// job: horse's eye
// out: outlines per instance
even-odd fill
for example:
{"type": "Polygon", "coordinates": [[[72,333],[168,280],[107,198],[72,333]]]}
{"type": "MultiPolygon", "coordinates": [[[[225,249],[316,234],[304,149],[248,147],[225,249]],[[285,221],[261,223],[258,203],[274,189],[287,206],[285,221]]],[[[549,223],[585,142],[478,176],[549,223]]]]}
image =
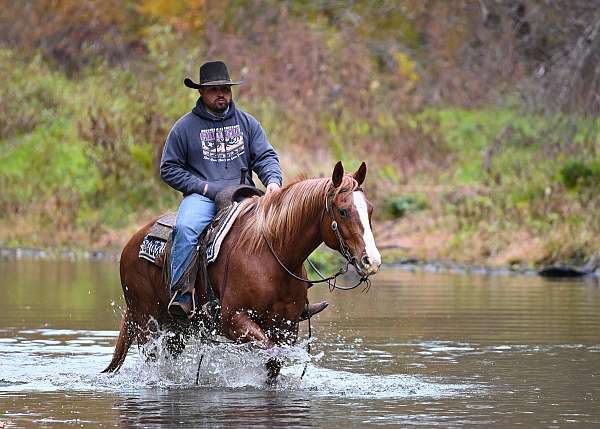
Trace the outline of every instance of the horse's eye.
{"type": "Polygon", "coordinates": [[[344,218],[348,218],[350,215],[348,210],[344,208],[340,208],[339,210],[340,216],[344,218]]]}

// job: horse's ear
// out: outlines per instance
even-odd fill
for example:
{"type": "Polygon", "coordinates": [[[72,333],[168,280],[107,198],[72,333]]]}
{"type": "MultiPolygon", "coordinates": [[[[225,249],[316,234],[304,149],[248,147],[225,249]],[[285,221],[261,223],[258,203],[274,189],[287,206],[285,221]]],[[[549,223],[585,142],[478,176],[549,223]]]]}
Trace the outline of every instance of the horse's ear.
{"type": "Polygon", "coordinates": [[[334,187],[336,188],[340,186],[342,182],[342,180],[344,173],[344,169],[341,161],[338,161],[335,166],[334,169],[332,176],[332,182],[334,187]]]}
{"type": "Polygon", "coordinates": [[[366,174],[367,170],[365,161],[364,163],[363,161],[360,166],[356,172],[354,173],[353,177],[357,182],[359,187],[364,181],[366,176],[366,174]]]}

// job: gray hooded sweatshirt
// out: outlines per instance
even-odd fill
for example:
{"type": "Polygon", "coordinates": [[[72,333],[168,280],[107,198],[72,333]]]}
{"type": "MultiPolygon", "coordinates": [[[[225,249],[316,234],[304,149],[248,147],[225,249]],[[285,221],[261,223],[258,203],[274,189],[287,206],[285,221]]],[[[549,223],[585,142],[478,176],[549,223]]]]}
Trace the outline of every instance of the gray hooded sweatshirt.
{"type": "Polygon", "coordinates": [[[232,100],[224,116],[220,118],[207,111],[200,97],[193,110],[180,118],[170,131],[165,144],[160,167],[160,175],[165,182],[185,196],[194,193],[204,195],[213,200],[218,192],[226,187],[239,184],[241,168],[247,168],[245,183],[254,185],[252,178],[253,170],[265,186],[271,183],[282,184],[282,176],[277,154],[269,143],[261,125],[253,116],[236,108],[232,100]]]}

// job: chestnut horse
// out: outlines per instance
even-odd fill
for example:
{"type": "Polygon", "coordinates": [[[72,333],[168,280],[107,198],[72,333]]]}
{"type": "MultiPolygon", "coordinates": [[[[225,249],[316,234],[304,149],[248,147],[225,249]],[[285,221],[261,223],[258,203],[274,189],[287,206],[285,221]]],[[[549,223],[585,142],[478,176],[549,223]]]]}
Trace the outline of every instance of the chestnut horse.
{"type": "MultiPolygon", "coordinates": [[[[378,271],[381,261],[370,227],[372,208],[360,186],[366,177],[366,166],[363,162],[355,174],[345,174],[342,164],[338,161],[331,177],[299,180],[274,193],[244,200],[239,216],[221,246],[219,258],[207,268],[213,291],[220,301],[220,333],[231,340],[239,342],[254,342],[266,348],[284,344],[293,344],[297,338],[299,319],[307,299],[308,283],[290,275],[288,271],[299,277],[306,275],[302,262],[323,242],[345,255],[363,278],[378,271]]],[[[112,360],[104,372],[117,371],[123,363],[130,345],[135,341],[140,345],[147,343],[157,331],[165,329],[177,333],[172,337],[171,349],[180,352],[185,345],[186,334],[167,312],[170,294],[161,269],[138,257],[140,246],[154,220],[137,232],[124,247],[120,263],[120,275],[126,306],[112,360]]],[[[199,275],[196,284],[196,290],[201,291],[200,302],[205,303],[206,299],[199,275]]],[[[269,377],[274,379],[279,371],[279,365],[268,365],[269,377]]]]}

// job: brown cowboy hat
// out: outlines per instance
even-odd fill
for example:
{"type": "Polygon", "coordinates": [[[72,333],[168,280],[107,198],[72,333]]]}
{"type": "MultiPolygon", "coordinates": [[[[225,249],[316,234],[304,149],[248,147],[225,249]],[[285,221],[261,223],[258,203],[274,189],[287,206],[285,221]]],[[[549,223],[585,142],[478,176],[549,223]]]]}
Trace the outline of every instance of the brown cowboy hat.
{"type": "Polygon", "coordinates": [[[233,81],[230,79],[227,67],[223,61],[212,61],[202,64],[199,70],[199,83],[195,83],[189,78],[184,78],[184,83],[188,88],[198,89],[209,86],[238,85],[242,83],[242,81],[233,81]]]}

